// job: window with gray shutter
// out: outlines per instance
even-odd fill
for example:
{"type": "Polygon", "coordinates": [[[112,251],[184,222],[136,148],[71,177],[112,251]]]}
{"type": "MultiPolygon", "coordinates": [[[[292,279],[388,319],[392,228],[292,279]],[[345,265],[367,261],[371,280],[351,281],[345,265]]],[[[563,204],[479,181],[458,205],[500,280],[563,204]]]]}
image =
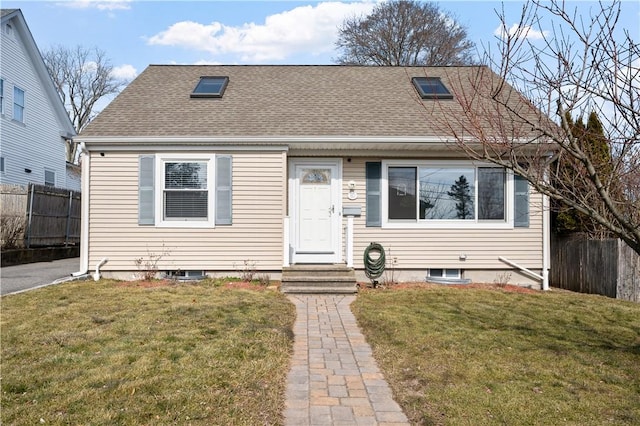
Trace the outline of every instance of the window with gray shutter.
{"type": "Polygon", "coordinates": [[[232,156],[228,155],[216,155],[216,177],[215,200],[215,225],[232,225],[232,156]]]}
{"type": "Polygon", "coordinates": [[[155,223],[154,183],[155,163],[155,155],[145,155],[139,157],[139,186],[138,190],[139,200],[138,207],[139,219],[138,221],[139,225],[154,225],[155,223]]]}
{"type": "Polygon", "coordinates": [[[529,227],[529,184],[527,180],[518,175],[514,175],[514,227],[529,227]]]}
{"type": "Polygon", "coordinates": [[[380,162],[366,162],[366,226],[371,227],[381,227],[381,186],[382,168],[380,162]]]}

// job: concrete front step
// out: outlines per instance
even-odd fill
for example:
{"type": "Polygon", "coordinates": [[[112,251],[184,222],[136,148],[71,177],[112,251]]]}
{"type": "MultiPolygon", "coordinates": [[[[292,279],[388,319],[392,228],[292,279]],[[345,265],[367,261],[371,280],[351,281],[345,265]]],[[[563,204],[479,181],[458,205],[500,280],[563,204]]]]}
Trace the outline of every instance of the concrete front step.
{"type": "Polygon", "coordinates": [[[353,268],[349,268],[344,265],[296,265],[283,269],[282,276],[282,284],[281,291],[285,293],[326,294],[351,294],[357,291],[355,275],[353,268]]]}
{"type": "Polygon", "coordinates": [[[314,286],[315,287],[305,286],[301,287],[293,286],[282,287],[282,292],[288,294],[353,294],[357,292],[357,288],[355,285],[352,287],[336,287],[314,286]]]}

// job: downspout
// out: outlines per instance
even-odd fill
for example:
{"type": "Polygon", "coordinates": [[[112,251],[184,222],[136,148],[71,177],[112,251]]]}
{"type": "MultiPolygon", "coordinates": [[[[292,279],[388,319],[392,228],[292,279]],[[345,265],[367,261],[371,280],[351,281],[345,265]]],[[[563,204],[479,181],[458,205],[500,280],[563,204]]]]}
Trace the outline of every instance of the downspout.
{"type": "MultiPolygon", "coordinates": [[[[550,258],[550,199],[548,195],[542,194],[542,234],[543,232],[542,238],[543,264],[542,277],[542,291],[549,291],[549,280],[550,258]]],[[[553,157],[550,153],[544,166],[545,166],[543,177],[545,183],[549,183],[549,169],[550,163],[553,157]]]]}
{"type": "Polygon", "coordinates": [[[549,198],[547,195],[543,195],[542,205],[543,209],[542,234],[543,243],[542,241],[543,260],[542,283],[542,291],[549,291],[549,280],[550,258],[550,221],[549,198]]]}
{"type": "Polygon", "coordinates": [[[109,259],[108,258],[104,258],[96,265],[95,272],[93,275],[94,281],[99,281],[101,277],[100,272],[100,267],[107,263],[109,259]]]}
{"type": "Polygon", "coordinates": [[[90,156],[88,151],[84,142],[81,142],[79,146],[82,158],[81,169],[81,187],[82,191],[81,200],[81,224],[80,247],[80,270],[71,274],[73,277],[77,277],[87,275],[89,266],[88,263],[89,243],[88,239],[89,231],[89,186],[90,164],[90,156]]]}
{"type": "Polygon", "coordinates": [[[503,262],[513,267],[518,269],[524,273],[536,279],[541,280],[543,281],[543,285],[544,285],[544,279],[543,275],[538,274],[512,261],[502,256],[499,256],[498,259],[503,262]]]}

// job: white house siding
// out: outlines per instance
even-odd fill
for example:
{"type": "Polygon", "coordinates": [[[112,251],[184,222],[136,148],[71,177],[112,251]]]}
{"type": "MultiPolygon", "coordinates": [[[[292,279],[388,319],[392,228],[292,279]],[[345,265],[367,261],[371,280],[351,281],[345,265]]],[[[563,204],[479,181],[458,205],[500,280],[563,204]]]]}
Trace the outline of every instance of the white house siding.
{"type": "Polygon", "coordinates": [[[103,258],[109,258],[109,262],[100,269],[106,272],[117,271],[126,278],[132,278],[137,269],[135,260],[141,258],[145,262],[155,255],[163,255],[157,264],[158,270],[203,270],[213,273],[227,271],[242,271],[245,260],[261,271],[280,270],[282,266],[283,221],[286,192],[286,156],[284,152],[240,152],[229,152],[233,157],[233,224],[225,226],[219,225],[214,228],[170,228],[138,225],[138,153],[107,152],[103,157],[96,153],[91,153],[89,216],[89,264],[91,269],[103,258]]]}
{"type": "MultiPolygon", "coordinates": [[[[424,280],[427,268],[452,268],[466,271],[465,276],[491,282],[500,274],[512,269],[497,258],[501,255],[529,269],[541,271],[543,262],[542,239],[542,224],[541,195],[534,193],[530,195],[530,226],[526,228],[500,229],[421,229],[417,228],[401,229],[366,227],[365,161],[379,161],[382,159],[371,159],[353,158],[351,162],[345,162],[343,170],[343,206],[358,204],[362,206],[362,216],[354,219],[354,268],[363,270],[363,252],[370,242],[382,243],[388,258],[396,258],[400,280],[424,280]],[[354,201],[347,199],[348,192],[347,183],[351,180],[355,181],[358,199],[354,201]],[[459,256],[464,253],[467,259],[462,261],[459,256]]],[[[514,272],[511,281],[521,283],[532,284],[531,280],[514,272]]]]}
{"type": "Polygon", "coordinates": [[[1,154],[4,159],[5,171],[0,176],[0,183],[23,185],[30,183],[44,184],[45,168],[55,172],[56,186],[66,187],[66,172],[65,147],[61,135],[62,128],[58,120],[42,81],[36,72],[24,44],[15,24],[12,36],[2,33],[0,49],[2,66],[0,77],[4,80],[3,114],[1,120],[1,154]],[[13,105],[14,85],[25,91],[24,123],[13,121],[13,105]],[[31,170],[30,174],[24,170],[31,170]]]}

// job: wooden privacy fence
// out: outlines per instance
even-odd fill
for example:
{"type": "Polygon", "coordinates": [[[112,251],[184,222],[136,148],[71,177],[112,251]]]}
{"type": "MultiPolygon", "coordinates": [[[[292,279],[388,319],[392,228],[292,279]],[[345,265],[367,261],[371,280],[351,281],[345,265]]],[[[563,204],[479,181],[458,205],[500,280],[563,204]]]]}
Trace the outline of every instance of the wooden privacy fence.
{"type": "Polygon", "coordinates": [[[30,184],[26,187],[3,185],[0,192],[1,198],[1,210],[2,216],[19,218],[21,215],[24,219],[24,244],[27,248],[41,246],[73,245],[80,243],[81,199],[81,194],[77,192],[43,185],[30,184]]]}
{"type": "Polygon", "coordinates": [[[550,277],[551,285],[560,288],[583,293],[604,295],[610,297],[631,301],[640,302],[640,256],[636,253],[625,243],[620,239],[593,240],[574,238],[556,238],[553,242],[551,253],[551,266],[550,277]]]}

